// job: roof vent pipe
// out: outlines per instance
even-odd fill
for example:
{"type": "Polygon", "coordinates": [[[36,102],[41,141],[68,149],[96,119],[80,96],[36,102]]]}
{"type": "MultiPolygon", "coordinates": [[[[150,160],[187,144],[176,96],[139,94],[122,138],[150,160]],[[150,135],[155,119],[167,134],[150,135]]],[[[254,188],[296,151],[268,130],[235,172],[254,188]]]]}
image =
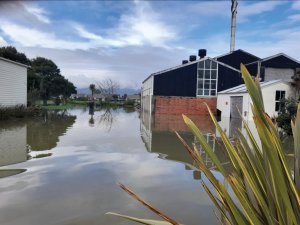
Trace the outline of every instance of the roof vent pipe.
{"type": "Polygon", "coordinates": [[[190,55],[189,60],[191,62],[196,61],[196,59],[197,59],[195,55],[190,55]]]}
{"type": "Polygon", "coordinates": [[[188,60],[182,60],[182,64],[187,64],[188,62],[188,60]]]}
{"type": "Polygon", "coordinates": [[[200,49],[199,48],[198,55],[200,58],[200,59],[205,57],[207,53],[207,50],[205,49],[200,49]]]}

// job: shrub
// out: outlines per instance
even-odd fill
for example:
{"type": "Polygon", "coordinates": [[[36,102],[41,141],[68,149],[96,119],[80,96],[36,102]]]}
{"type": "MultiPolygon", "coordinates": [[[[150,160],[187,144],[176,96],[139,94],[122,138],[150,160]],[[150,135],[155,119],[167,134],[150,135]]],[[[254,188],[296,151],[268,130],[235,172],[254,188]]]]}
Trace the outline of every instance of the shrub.
{"type": "Polygon", "coordinates": [[[278,113],[278,118],[277,116],[276,121],[279,127],[283,129],[283,130],[286,134],[291,135],[292,133],[291,120],[294,119],[295,116],[297,112],[297,106],[298,104],[296,100],[292,99],[282,99],[281,101],[281,105],[280,109],[278,113]]]}
{"type": "Polygon", "coordinates": [[[0,120],[4,120],[14,118],[21,118],[29,116],[34,116],[38,115],[41,111],[41,108],[39,107],[34,106],[32,107],[26,107],[22,105],[16,105],[18,106],[10,107],[0,107],[0,120]]]}
{"type": "Polygon", "coordinates": [[[133,100],[127,100],[126,102],[125,100],[124,107],[134,107],[135,103],[135,101],[133,100]]]}
{"type": "Polygon", "coordinates": [[[55,105],[57,105],[57,106],[61,104],[61,99],[58,97],[56,97],[54,101],[55,105]]]}

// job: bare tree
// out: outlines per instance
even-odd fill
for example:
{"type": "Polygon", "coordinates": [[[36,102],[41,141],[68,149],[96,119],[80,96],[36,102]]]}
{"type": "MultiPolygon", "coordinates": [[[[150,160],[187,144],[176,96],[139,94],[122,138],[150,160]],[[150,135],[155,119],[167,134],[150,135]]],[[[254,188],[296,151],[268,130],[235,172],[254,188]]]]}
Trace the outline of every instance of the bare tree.
{"type": "Polygon", "coordinates": [[[107,78],[97,83],[97,92],[99,92],[99,93],[107,96],[110,95],[116,94],[116,92],[119,88],[119,84],[118,82],[113,80],[109,78],[107,78]]]}

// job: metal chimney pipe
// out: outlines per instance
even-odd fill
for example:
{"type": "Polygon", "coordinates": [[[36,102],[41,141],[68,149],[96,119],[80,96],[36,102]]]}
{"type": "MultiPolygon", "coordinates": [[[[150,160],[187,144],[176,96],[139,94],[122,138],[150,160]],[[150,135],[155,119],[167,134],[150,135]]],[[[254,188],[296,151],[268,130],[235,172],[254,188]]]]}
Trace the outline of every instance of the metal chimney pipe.
{"type": "Polygon", "coordinates": [[[231,28],[230,45],[230,52],[233,52],[235,48],[235,39],[236,23],[237,6],[238,5],[237,0],[231,0],[232,3],[231,8],[232,17],[231,18],[231,28]]]}

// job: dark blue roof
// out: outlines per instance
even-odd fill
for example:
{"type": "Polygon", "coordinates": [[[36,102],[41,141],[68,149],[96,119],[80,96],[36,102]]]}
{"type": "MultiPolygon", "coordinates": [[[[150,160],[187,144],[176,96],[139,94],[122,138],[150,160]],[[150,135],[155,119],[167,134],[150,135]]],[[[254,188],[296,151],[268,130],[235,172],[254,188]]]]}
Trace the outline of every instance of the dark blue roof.
{"type": "Polygon", "coordinates": [[[246,64],[259,60],[260,60],[260,58],[252,54],[240,49],[239,49],[230,53],[223,55],[215,57],[215,59],[226,64],[231,66],[237,69],[240,69],[240,65],[241,63],[246,64]]]}
{"type": "Polygon", "coordinates": [[[261,60],[261,66],[267,67],[278,68],[292,68],[290,69],[300,68],[300,64],[297,60],[290,57],[282,53],[275,55],[261,60]]]}

